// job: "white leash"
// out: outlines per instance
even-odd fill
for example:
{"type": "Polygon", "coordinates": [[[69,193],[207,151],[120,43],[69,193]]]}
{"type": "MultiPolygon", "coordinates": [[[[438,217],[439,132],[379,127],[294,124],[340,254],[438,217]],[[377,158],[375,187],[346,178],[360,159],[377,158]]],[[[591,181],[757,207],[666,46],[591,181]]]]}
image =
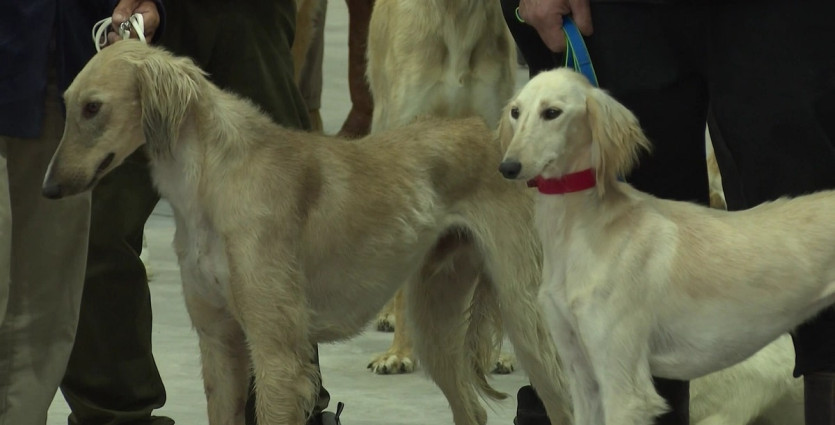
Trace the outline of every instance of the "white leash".
{"type": "MultiPolygon", "coordinates": [[[[126,39],[130,37],[131,30],[135,30],[138,37],[142,42],[146,42],[144,34],[144,17],[140,14],[134,14],[126,21],[120,24],[118,31],[119,35],[122,39],[126,39]]],[[[107,45],[107,34],[112,22],[112,18],[108,17],[99,21],[93,26],[92,35],[95,46],[98,52],[107,45]]]]}

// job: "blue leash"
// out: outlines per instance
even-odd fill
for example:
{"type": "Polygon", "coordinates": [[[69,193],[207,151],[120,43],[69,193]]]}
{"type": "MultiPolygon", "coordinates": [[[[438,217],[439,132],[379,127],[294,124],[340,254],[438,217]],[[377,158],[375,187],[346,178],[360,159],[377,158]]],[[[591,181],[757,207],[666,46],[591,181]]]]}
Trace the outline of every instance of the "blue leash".
{"type": "MultiPolygon", "coordinates": [[[[570,16],[563,16],[563,29],[566,39],[566,46],[564,66],[572,69],[583,74],[595,87],[599,87],[598,82],[591,59],[583,38],[576,25],[570,16]]],[[[519,22],[526,23],[519,14],[518,6],[515,11],[516,18],[519,22]]]]}
{"type": "Polygon", "coordinates": [[[563,18],[563,30],[566,36],[565,67],[569,67],[583,74],[595,87],[599,87],[598,82],[591,59],[584,41],[583,37],[576,26],[574,22],[568,15],[563,18]]]}

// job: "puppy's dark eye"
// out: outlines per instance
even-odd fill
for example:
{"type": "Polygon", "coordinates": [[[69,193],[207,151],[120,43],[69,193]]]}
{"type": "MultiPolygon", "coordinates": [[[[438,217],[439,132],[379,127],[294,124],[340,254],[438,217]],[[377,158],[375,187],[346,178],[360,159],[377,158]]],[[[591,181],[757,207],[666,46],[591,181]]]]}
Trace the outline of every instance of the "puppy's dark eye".
{"type": "Polygon", "coordinates": [[[101,102],[89,102],[84,105],[83,110],[83,116],[86,118],[90,118],[96,115],[99,111],[101,106],[101,102]]]}
{"type": "Polygon", "coordinates": [[[518,119],[520,114],[518,107],[514,107],[510,109],[510,114],[513,119],[518,119]]]}
{"type": "Polygon", "coordinates": [[[551,120],[556,119],[560,114],[561,116],[562,111],[554,108],[547,108],[549,109],[545,109],[542,113],[542,118],[545,120],[551,120]]]}

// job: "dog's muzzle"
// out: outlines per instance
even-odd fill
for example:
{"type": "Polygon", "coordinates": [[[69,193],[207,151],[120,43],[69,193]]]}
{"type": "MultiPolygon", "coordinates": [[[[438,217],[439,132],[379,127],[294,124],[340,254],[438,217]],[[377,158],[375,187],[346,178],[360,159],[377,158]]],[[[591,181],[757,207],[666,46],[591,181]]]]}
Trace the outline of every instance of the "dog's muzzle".
{"type": "Polygon", "coordinates": [[[505,160],[500,164],[499,168],[499,172],[507,179],[514,179],[518,177],[522,169],[522,165],[521,162],[514,160],[505,160]]]}

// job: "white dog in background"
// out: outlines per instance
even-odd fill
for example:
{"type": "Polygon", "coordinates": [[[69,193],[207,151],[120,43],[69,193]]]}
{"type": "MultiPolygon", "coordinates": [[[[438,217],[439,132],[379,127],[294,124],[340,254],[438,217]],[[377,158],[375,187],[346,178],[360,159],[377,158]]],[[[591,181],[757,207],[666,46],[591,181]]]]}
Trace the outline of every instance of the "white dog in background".
{"type": "MultiPolygon", "coordinates": [[[[512,96],[515,85],[515,49],[498,1],[472,0],[376,0],[369,26],[367,75],[374,102],[372,134],[409,124],[419,116],[433,116],[457,118],[475,116],[482,117],[491,129],[496,126],[503,107],[512,96]]],[[[410,330],[405,324],[403,291],[399,291],[395,297],[382,311],[377,320],[378,330],[394,330],[395,334],[390,349],[371,360],[368,367],[377,374],[410,373],[414,368],[410,330]]],[[[510,373],[513,369],[513,357],[496,352],[492,368],[496,373],[510,373]]],[[[502,334],[497,328],[496,338],[502,334]]]]}
{"type": "Polygon", "coordinates": [[[660,200],[617,180],[633,167],[639,151],[650,147],[633,114],[600,89],[592,87],[582,75],[565,69],[541,74],[530,81],[508,106],[500,132],[507,149],[500,169],[506,178],[535,180],[540,188],[577,175],[587,189],[558,195],[539,195],[536,204],[536,221],[545,254],[540,304],[544,311],[570,383],[576,425],[650,425],[667,405],[654,389],[650,376],[691,380],[740,362],[835,301],[835,192],[828,191],[792,199],[781,199],[749,210],[730,213],[683,202],[660,200]]]}

